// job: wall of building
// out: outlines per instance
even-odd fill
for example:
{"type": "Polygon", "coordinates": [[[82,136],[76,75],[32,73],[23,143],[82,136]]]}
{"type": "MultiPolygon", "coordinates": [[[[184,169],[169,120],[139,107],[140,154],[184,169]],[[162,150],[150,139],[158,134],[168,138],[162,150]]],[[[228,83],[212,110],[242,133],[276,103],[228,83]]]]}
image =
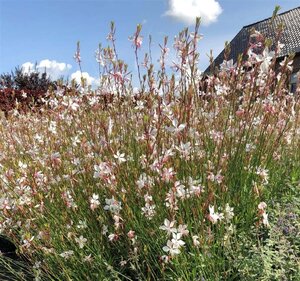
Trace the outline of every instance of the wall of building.
{"type": "Polygon", "coordinates": [[[298,72],[300,69],[300,53],[299,53],[295,56],[293,65],[294,67],[293,72],[298,72]]]}
{"type": "Polygon", "coordinates": [[[293,66],[293,73],[291,77],[291,92],[295,93],[297,88],[299,85],[299,80],[297,72],[299,72],[300,70],[300,53],[299,53],[295,56],[293,66]]]}

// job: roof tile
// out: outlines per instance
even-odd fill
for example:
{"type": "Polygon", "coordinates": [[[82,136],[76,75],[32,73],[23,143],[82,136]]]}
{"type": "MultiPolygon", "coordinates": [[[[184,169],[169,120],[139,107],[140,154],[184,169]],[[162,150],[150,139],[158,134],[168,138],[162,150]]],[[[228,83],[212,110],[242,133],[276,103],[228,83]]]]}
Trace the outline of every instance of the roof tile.
{"type": "MultiPolygon", "coordinates": [[[[279,57],[288,55],[292,53],[296,53],[300,52],[300,7],[298,7],[283,13],[277,15],[274,21],[272,23],[272,17],[243,27],[230,43],[231,52],[228,59],[232,59],[236,62],[238,55],[244,53],[248,46],[250,32],[253,28],[261,33],[265,36],[269,38],[274,40],[276,26],[281,23],[285,24],[284,25],[284,30],[280,42],[285,44],[278,56],[279,57]]],[[[224,49],[216,58],[214,62],[218,66],[223,62],[224,56],[224,49]]]]}

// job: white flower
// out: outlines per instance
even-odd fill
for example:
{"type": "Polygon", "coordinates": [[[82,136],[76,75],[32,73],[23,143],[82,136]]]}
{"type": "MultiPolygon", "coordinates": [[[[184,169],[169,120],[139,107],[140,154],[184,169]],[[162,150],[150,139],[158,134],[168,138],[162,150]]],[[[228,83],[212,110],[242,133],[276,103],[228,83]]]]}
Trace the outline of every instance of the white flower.
{"type": "Polygon", "coordinates": [[[172,167],[170,168],[165,168],[167,167],[163,168],[162,180],[163,180],[168,183],[173,178],[176,173],[174,171],[172,167]]]}
{"type": "Polygon", "coordinates": [[[180,253],[180,249],[185,243],[185,242],[181,240],[182,234],[180,233],[172,233],[172,240],[168,240],[167,245],[168,246],[164,246],[163,249],[165,252],[169,252],[171,256],[172,256],[176,255],[180,253]]]}
{"type": "Polygon", "coordinates": [[[100,205],[99,199],[99,195],[95,194],[94,193],[90,199],[90,207],[93,211],[94,210],[100,205]]]}
{"type": "Polygon", "coordinates": [[[102,230],[102,234],[105,235],[108,233],[108,226],[107,225],[103,225],[102,230]]]}
{"type": "Polygon", "coordinates": [[[27,98],[27,93],[22,90],[22,96],[23,98],[27,98]]]}
{"type": "Polygon", "coordinates": [[[159,227],[159,229],[167,231],[168,235],[172,234],[173,233],[177,232],[177,230],[174,226],[176,222],[174,221],[171,222],[167,219],[164,220],[164,225],[159,227]]]}
{"type": "Polygon", "coordinates": [[[267,208],[267,204],[265,202],[261,202],[258,204],[259,214],[262,218],[262,224],[268,227],[269,226],[268,215],[265,210],[267,208]]]}
{"type": "Polygon", "coordinates": [[[143,208],[142,206],[142,214],[146,216],[145,217],[149,219],[150,221],[153,218],[156,212],[155,210],[156,206],[155,204],[151,205],[151,204],[147,202],[143,208]]]}
{"type": "Polygon", "coordinates": [[[229,60],[230,61],[223,60],[223,62],[220,66],[220,70],[223,71],[231,71],[235,69],[236,67],[236,62],[234,65],[233,60],[233,59],[229,60]]]}
{"type": "Polygon", "coordinates": [[[92,96],[94,97],[89,97],[88,99],[89,105],[93,106],[98,103],[98,97],[92,96]]]}
{"type": "Polygon", "coordinates": [[[50,157],[52,161],[56,161],[60,160],[60,156],[61,157],[59,152],[55,152],[53,153],[52,153],[50,157]]]}
{"type": "Polygon", "coordinates": [[[265,184],[268,184],[269,175],[268,174],[269,171],[266,169],[259,167],[258,167],[256,171],[256,174],[259,175],[265,184]]]}
{"type": "Polygon", "coordinates": [[[142,101],[137,101],[135,108],[135,109],[140,110],[144,109],[144,102],[142,101]]]}
{"type": "Polygon", "coordinates": [[[112,171],[110,167],[107,162],[103,162],[98,165],[94,165],[94,173],[93,177],[96,179],[99,178],[103,178],[111,174],[112,171]]]}
{"type": "Polygon", "coordinates": [[[180,224],[177,229],[177,233],[179,233],[183,236],[187,236],[189,233],[189,231],[187,229],[187,225],[184,225],[180,224]]]}
{"type": "Polygon", "coordinates": [[[34,269],[39,269],[41,266],[42,262],[40,261],[36,261],[34,265],[33,266],[34,269]]]}
{"type": "Polygon", "coordinates": [[[120,266],[124,266],[128,263],[127,262],[126,260],[122,260],[121,262],[120,260],[120,266]]]}
{"type": "Polygon", "coordinates": [[[191,38],[196,40],[197,41],[201,40],[202,38],[203,40],[204,35],[202,34],[195,34],[195,32],[192,32],[189,34],[191,38]]]}
{"type": "Polygon", "coordinates": [[[83,229],[87,228],[87,222],[84,220],[85,221],[79,220],[79,223],[76,227],[79,229],[83,229]]]}
{"type": "Polygon", "coordinates": [[[114,123],[113,119],[110,118],[112,117],[109,117],[108,128],[107,132],[109,136],[112,134],[112,130],[114,125],[114,123]]]}
{"type": "Polygon", "coordinates": [[[152,178],[144,173],[142,173],[136,183],[139,189],[141,189],[145,187],[147,187],[151,188],[153,186],[153,182],[154,183],[152,178]]]}
{"type": "Polygon", "coordinates": [[[20,161],[18,161],[18,165],[21,170],[25,170],[28,166],[27,164],[20,161]]]}
{"type": "Polygon", "coordinates": [[[175,117],[172,121],[172,126],[166,127],[165,128],[167,131],[172,133],[177,134],[181,131],[186,127],[186,124],[178,124],[178,122],[176,118],[175,117]]]}
{"type": "Polygon", "coordinates": [[[113,233],[108,236],[109,241],[112,241],[110,242],[115,241],[118,239],[118,235],[113,233]]]}
{"type": "Polygon", "coordinates": [[[173,242],[170,240],[168,240],[167,245],[163,247],[163,251],[168,252],[169,252],[171,256],[177,255],[181,253],[180,252],[179,248],[175,247],[174,246],[173,242]]]}
{"type": "Polygon", "coordinates": [[[250,152],[250,151],[255,149],[257,147],[253,144],[249,143],[247,143],[245,148],[246,152],[250,152]]]}
{"type": "Polygon", "coordinates": [[[199,237],[197,235],[193,235],[195,236],[192,236],[193,244],[195,247],[199,247],[200,246],[199,237]]]}
{"type": "Polygon", "coordinates": [[[11,202],[9,201],[12,201],[8,198],[2,197],[0,199],[0,210],[7,210],[11,209],[11,205],[10,207],[11,202]]]}
{"type": "Polygon", "coordinates": [[[287,69],[290,71],[294,70],[293,69],[293,60],[292,60],[287,63],[287,58],[286,56],[282,62],[280,62],[280,66],[284,66],[286,64],[287,69]]]}
{"type": "Polygon", "coordinates": [[[210,171],[207,177],[207,179],[213,182],[215,182],[219,184],[221,184],[223,180],[224,176],[221,175],[221,171],[222,170],[218,171],[217,175],[215,175],[211,172],[210,171]]]}
{"type": "Polygon", "coordinates": [[[76,136],[71,138],[72,144],[74,147],[78,147],[76,146],[80,143],[80,139],[78,135],[76,135],[76,136]]]}
{"type": "Polygon", "coordinates": [[[224,215],[221,213],[215,213],[214,208],[214,206],[209,206],[209,214],[208,219],[214,224],[223,219],[224,215]]]}
{"type": "Polygon", "coordinates": [[[267,204],[264,202],[260,202],[258,205],[258,209],[261,210],[265,210],[267,208],[267,204]]]}
{"type": "Polygon", "coordinates": [[[122,209],[121,204],[122,203],[114,199],[114,197],[110,198],[112,199],[108,199],[106,198],[105,200],[106,204],[104,208],[104,210],[108,210],[112,212],[113,213],[117,213],[122,209]]]}
{"type": "Polygon", "coordinates": [[[189,177],[188,181],[189,191],[188,189],[189,195],[193,195],[198,196],[204,191],[204,187],[200,184],[200,180],[194,180],[190,177],[189,177]]]}
{"type": "Polygon", "coordinates": [[[25,248],[29,248],[32,244],[31,242],[34,240],[35,236],[33,236],[29,239],[24,239],[23,241],[23,245],[25,248]]]}
{"type": "Polygon", "coordinates": [[[56,128],[56,122],[55,121],[51,121],[48,129],[50,133],[51,131],[52,134],[56,134],[57,133],[56,128]]]}
{"type": "Polygon", "coordinates": [[[233,217],[234,215],[233,208],[230,207],[228,203],[227,203],[225,207],[224,216],[226,220],[226,221],[230,221],[233,217]]]}
{"type": "Polygon", "coordinates": [[[263,225],[264,225],[268,227],[269,225],[268,216],[269,215],[265,212],[262,213],[263,220],[262,221],[263,225]]]}
{"type": "Polygon", "coordinates": [[[174,249],[175,248],[179,248],[185,244],[185,242],[181,240],[182,234],[180,233],[173,233],[172,236],[172,240],[171,240],[173,244],[174,249]]]}
{"type": "Polygon", "coordinates": [[[72,102],[69,107],[70,107],[71,110],[75,111],[79,108],[79,104],[75,103],[77,102],[72,102]]]}
{"type": "Polygon", "coordinates": [[[95,52],[95,58],[98,64],[99,63],[102,67],[106,65],[105,64],[103,57],[101,53],[101,50],[100,52],[98,48],[95,52]]]}
{"type": "Polygon", "coordinates": [[[181,142],[179,146],[176,147],[176,148],[180,153],[183,158],[187,159],[189,156],[191,149],[191,144],[190,142],[184,143],[181,142]]]}
{"type": "Polygon", "coordinates": [[[114,158],[117,159],[118,163],[120,164],[124,162],[126,162],[125,153],[120,153],[118,150],[116,154],[114,154],[114,158]]]}
{"type": "Polygon", "coordinates": [[[93,259],[91,254],[87,256],[85,256],[83,260],[86,262],[91,262],[93,259]]]}
{"type": "Polygon", "coordinates": [[[67,259],[73,255],[75,253],[71,250],[67,251],[66,251],[60,254],[59,255],[65,259],[67,259]]]}
{"type": "Polygon", "coordinates": [[[81,235],[78,239],[76,236],[75,241],[79,244],[79,248],[82,249],[87,241],[88,240],[81,235]]]}
{"type": "Polygon", "coordinates": [[[78,107],[79,109],[79,104],[78,104],[70,97],[68,97],[64,96],[63,99],[62,105],[63,105],[69,108],[73,111],[77,111],[78,107]]]}
{"type": "Polygon", "coordinates": [[[176,196],[179,198],[185,198],[186,196],[186,190],[184,185],[183,184],[182,185],[180,181],[176,181],[174,185],[174,187],[176,190],[176,196]]]}
{"type": "Polygon", "coordinates": [[[141,188],[145,187],[146,183],[146,179],[147,177],[145,173],[142,173],[136,183],[139,189],[143,189],[141,188]]]}

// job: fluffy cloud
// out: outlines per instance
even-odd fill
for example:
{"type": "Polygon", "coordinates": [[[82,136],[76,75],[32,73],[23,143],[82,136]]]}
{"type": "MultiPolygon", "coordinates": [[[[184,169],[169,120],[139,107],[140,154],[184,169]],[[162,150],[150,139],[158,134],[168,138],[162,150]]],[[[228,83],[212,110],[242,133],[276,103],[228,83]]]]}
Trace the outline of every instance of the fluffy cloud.
{"type": "MultiPolygon", "coordinates": [[[[88,72],[82,72],[82,77],[87,80],[86,81],[88,85],[97,86],[99,85],[99,83],[98,79],[93,78],[95,77],[90,76],[88,72]]],[[[81,84],[81,73],[79,70],[71,74],[71,80],[73,80],[73,79],[79,84],[81,84]]]]}
{"type": "Polygon", "coordinates": [[[30,62],[27,62],[23,64],[22,65],[21,67],[23,72],[26,73],[30,73],[34,71],[35,67],[35,66],[34,64],[30,62]]]}
{"type": "Polygon", "coordinates": [[[222,9],[219,3],[215,0],[169,0],[169,10],[164,15],[169,16],[185,23],[186,24],[191,25],[195,23],[195,17],[201,17],[201,21],[204,25],[208,25],[216,21],[218,17],[222,12],[222,9]]]}
{"type": "Polygon", "coordinates": [[[68,72],[72,67],[70,64],[56,62],[55,60],[49,61],[51,60],[45,59],[47,60],[43,60],[39,63],[38,68],[42,70],[46,70],[47,73],[54,79],[56,79],[63,75],[67,74],[68,72]]]}
{"type": "Polygon", "coordinates": [[[42,72],[46,71],[46,72],[54,81],[62,76],[67,75],[72,66],[69,64],[58,62],[54,60],[45,59],[43,60],[42,60],[37,64],[36,65],[30,62],[27,62],[23,64],[22,65],[23,72],[28,73],[35,71],[42,72]]]}
{"type": "MultiPolygon", "coordinates": [[[[27,73],[38,72],[42,73],[46,71],[46,72],[51,78],[51,79],[55,80],[61,77],[62,76],[69,76],[69,74],[72,81],[73,79],[79,84],[81,84],[81,74],[79,70],[73,73],[70,75],[70,70],[73,67],[69,64],[63,63],[62,62],[58,62],[54,60],[45,59],[38,62],[40,63],[35,64],[31,62],[27,62],[21,65],[23,73],[27,73]]],[[[88,85],[95,87],[99,86],[99,79],[93,78],[95,77],[90,76],[88,72],[83,72],[82,75],[86,80],[88,85]]]]}

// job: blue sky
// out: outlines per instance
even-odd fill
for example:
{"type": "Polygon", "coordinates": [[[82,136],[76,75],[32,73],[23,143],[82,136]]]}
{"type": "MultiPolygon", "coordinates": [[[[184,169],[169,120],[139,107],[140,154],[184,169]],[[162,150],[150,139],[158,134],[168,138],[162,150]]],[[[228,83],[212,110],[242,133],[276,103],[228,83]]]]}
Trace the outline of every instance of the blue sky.
{"type": "Polygon", "coordinates": [[[36,62],[43,67],[48,67],[48,71],[55,76],[61,75],[70,76],[79,69],[73,58],[76,47],[76,42],[80,39],[83,71],[88,72],[91,77],[98,77],[98,67],[94,57],[94,52],[100,42],[104,47],[108,44],[106,37],[109,31],[110,20],[115,22],[117,31],[117,48],[119,56],[127,62],[131,70],[135,73],[134,54],[128,36],[132,35],[138,22],[143,24],[142,34],[144,38],[141,53],[147,50],[147,38],[150,33],[153,39],[153,57],[158,59],[159,52],[157,45],[162,42],[164,36],[169,35],[169,46],[172,50],[172,42],[175,35],[186,26],[191,26],[195,15],[203,16],[203,23],[199,31],[205,36],[200,42],[200,69],[204,70],[208,64],[207,55],[212,48],[216,57],[222,49],[226,40],[230,41],[243,26],[270,17],[276,5],[281,5],[280,13],[299,6],[299,0],[198,0],[76,0],[0,0],[0,73],[11,71],[15,66],[29,65],[36,62]]]}

